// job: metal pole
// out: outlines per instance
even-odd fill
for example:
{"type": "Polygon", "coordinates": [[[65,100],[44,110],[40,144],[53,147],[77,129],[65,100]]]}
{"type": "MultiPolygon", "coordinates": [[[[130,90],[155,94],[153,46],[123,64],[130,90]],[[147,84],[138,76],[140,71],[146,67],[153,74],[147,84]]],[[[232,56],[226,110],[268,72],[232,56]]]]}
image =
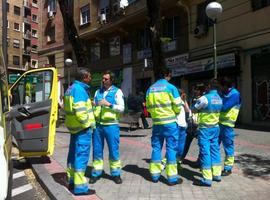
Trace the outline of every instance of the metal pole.
{"type": "Polygon", "coordinates": [[[213,52],[214,56],[213,58],[214,66],[214,78],[217,79],[217,55],[216,40],[216,20],[215,18],[213,25],[213,52]]]}
{"type": "Polygon", "coordinates": [[[4,65],[6,68],[7,71],[7,9],[6,0],[2,0],[2,46],[4,61],[4,65]]]}
{"type": "Polygon", "coordinates": [[[70,77],[70,72],[71,68],[70,70],[71,66],[68,66],[68,88],[70,85],[70,80],[71,82],[70,77]]]}

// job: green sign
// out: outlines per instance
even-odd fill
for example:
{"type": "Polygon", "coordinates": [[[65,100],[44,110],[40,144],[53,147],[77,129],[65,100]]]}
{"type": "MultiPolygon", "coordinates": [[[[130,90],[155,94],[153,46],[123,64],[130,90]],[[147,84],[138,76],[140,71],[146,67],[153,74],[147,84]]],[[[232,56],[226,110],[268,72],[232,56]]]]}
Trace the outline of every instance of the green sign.
{"type": "Polygon", "coordinates": [[[16,82],[16,80],[21,76],[18,74],[9,74],[9,84],[12,84],[16,82]]]}

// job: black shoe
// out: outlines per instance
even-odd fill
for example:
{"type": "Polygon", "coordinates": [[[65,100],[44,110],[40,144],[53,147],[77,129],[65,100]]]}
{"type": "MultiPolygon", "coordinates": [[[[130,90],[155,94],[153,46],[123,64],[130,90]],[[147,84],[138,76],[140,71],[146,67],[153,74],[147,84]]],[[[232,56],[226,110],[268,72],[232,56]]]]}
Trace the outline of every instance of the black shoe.
{"type": "Polygon", "coordinates": [[[182,184],[183,182],[183,181],[180,177],[177,181],[173,182],[168,182],[168,183],[169,186],[173,186],[178,184],[182,184]]]}
{"type": "Polygon", "coordinates": [[[153,184],[154,183],[158,183],[159,179],[154,180],[152,179],[153,184]]]}
{"type": "Polygon", "coordinates": [[[74,184],[69,184],[68,186],[68,190],[73,191],[74,189],[74,184]]]}
{"type": "Polygon", "coordinates": [[[101,177],[90,177],[89,179],[89,183],[92,184],[96,183],[100,178],[101,177]]]}
{"type": "Polygon", "coordinates": [[[112,178],[115,183],[118,184],[122,184],[122,180],[120,176],[113,176],[112,178]]]}
{"type": "Polygon", "coordinates": [[[76,196],[90,195],[92,195],[96,193],[95,190],[88,189],[88,191],[83,193],[73,194],[76,196]]]}
{"type": "Polygon", "coordinates": [[[212,186],[204,183],[200,180],[194,180],[193,185],[204,187],[210,187],[212,186]]]}
{"type": "Polygon", "coordinates": [[[223,170],[221,176],[228,176],[233,172],[231,170],[223,170]]]}

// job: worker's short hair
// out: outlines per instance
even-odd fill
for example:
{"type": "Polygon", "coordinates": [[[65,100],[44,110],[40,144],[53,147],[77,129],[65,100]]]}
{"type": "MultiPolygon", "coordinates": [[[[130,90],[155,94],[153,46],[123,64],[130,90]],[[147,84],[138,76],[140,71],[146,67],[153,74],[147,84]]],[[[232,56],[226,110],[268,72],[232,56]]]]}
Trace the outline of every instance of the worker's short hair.
{"type": "Polygon", "coordinates": [[[168,68],[162,68],[158,77],[159,78],[164,78],[170,75],[168,74],[171,74],[172,72],[172,70],[168,68]]]}
{"type": "Polygon", "coordinates": [[[219,81],[216,79],[211,79],[209,82],[210,89],[219,90],[220,86],[219,81]]]}
{"type": "Polygon", "coordinates": [[[75,77],[76,80],[81,81],[87,76],[91,74],[90,70],[87,68],[80,67],[78,68],[77,69],[75,77]]]}
{"type": "Polygon", "coordinates": [[[226,77],[222,77],[220,80],[220,85],[222,86],[226,86],[230,88],[232,87],[232,80],[230,78],[226,77]]]}
{"type": "Polygon", "coordinates": [[[115,80],[115,75],[112,71],[108,70],[107,69],[104,73],[103,71],[103,75],[108,74],[110,75],[110,79],[113,83],[115,80]]]}

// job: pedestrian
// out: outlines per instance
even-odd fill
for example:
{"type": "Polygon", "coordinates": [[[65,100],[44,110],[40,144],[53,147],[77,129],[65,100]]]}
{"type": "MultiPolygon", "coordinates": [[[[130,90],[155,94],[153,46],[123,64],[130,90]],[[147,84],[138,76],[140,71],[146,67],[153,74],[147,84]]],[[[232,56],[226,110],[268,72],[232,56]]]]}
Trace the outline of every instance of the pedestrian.
{"type": "Polygon", "coordinates": [[[168,69],[164,69],[160,75],[159,79],[147,90],[146,99],[146,105],[147,109],[151,115],[153,123],[152,137],[151,138],[152,152],[150,164],[150,171],[151,177],[153,182],[158,182],[161,174],[162,168],[161,159],[161,152],[164,140],[166,141],[166,170],[168,185],[175,185],[180,183],[183,181],[179,177],[177,171],[176,155],[177,151],[179,133],[178,128],[176,121],[176,115],[180,113],[181,107],[181,99],[177,88],[168,82],[171,78],[171,71],[168,69]]]}
{"type": "MultiPolygon", "coordinates": [[[[187,118],[187,128],[186,130],[187,134],[184,147],[183,153],[181,159],[183,163],[184,161],[184,160],[189,150],[191,144],[194,138],[197,138],[198,130],[198,113],[195,113],[190,110],[189,115],[187,118]]],[[[204,92],[204,87],[200,86],[196,86],[194,89],[194,97],[193,97],[191,102],[191,106],[193,106],[196,102],[202,95],[204,92]]],[[[199,156],[195,163],[194,161],[193,167],[199,168],[200,167],[199,160],[199,156]]]]}
{"type": "Polygon", "coordinates": [[[144,129],[147,129],[149,126],[147,119],[146,120],[147,115],[145,114],[148,114],[144,111],[146,111],[145,96],[143,92],[139,92],[138,97],[139,97],[139,101],[141,109],[141,118],[142,124],[144,129]]]}
{"type": "Polygon", "coordinates": [[[217,80],[213,79],[209,83],[205,94],[197,100],[195,106],[194,104],[193,110],[198,113],[199,126],[198,133],[198,141],[200,152],[200,161],[202,176],[203,178],[200,180],[195,180],[193,184],[201,186],[206,186],[210,187],[212,184],[212,180],[217,182],[221,181],[221,168],[220,147],[218,142],[219,132],[219,119],[220,111],[222,107],[222,100],[217,91],[219,86],[217,80]]]}
{"type": "Polygon", "coordinates": [[[187,125],[186,116],[191,112],[188,104],[186,98],[186,94],[184,90],[182,88],[179,92],[181,95],[182,102],[181,107],[182,107],[180,112],[177,116],[177,123],[179,127],[179,131],[178,150],[177,154],[178,160],[178,164],[177,162],[178,168],[178,172],[181,168],[181,165],[183,157],[184,149],[186,141],[187,134],[186,131],[187,125]]]}
{"type": "Polygon", "coordinates": [[[66,126],[71,133],[69,149],[67,161],[67,173],[69,184],[69,189],[72,190],[75,195],[87,195],[94,194],[96,190],[89,190],[88,183],[85,177],[85,172],[89,158],[90,152],[90,147],[93,129],[95,126],[95,121],[90,98],[89,93],[90,86],[88,85],[91,80],[91,75],[88,69],[82,68],[78,68],[77,72],[75,77],[76,79],[72,85],[68,88],[64,96],[64,100],[65,122],[66,126]]]}
{"type": "Polygon", "coordinates": [[[93,168],[90,179],[90,183],[95,183],[101,176],[103,172],[103,160],[104,138],[106,141],[108,146],[109,152],[109,157],[110,171],[113,181],[117,184],[122,184],[121,173],[121,165],[119,149],[120,135],[119,125],[119,121],[120,113],[124,112],[125,105],[124,104],[124,98],[122,90],[113,85],[115,79],[115,75],[111,71],[107,71],[103,73],[102,82],[102,87],[95,92],[94,101],[95,105],[95,111],[94,111],[97,124],[93,137],[93,168]]]}
{"type": "Polygon", "coordinates": [[[239,113],[239,111],[241,104],[241,99],[239,91],[233,87],[232,82],[229,78],[225,77],[221,79],[221,97],[223,101],[223,106],[220,115],[219,122],[220,126],[220,130],[219,143],[222,143],[225,153],[224,165],[224,169],[222,172],[222,176],[226,176],[231,175],[234,162],[234,140],[235,134],[233,129],[239,113]]]}

